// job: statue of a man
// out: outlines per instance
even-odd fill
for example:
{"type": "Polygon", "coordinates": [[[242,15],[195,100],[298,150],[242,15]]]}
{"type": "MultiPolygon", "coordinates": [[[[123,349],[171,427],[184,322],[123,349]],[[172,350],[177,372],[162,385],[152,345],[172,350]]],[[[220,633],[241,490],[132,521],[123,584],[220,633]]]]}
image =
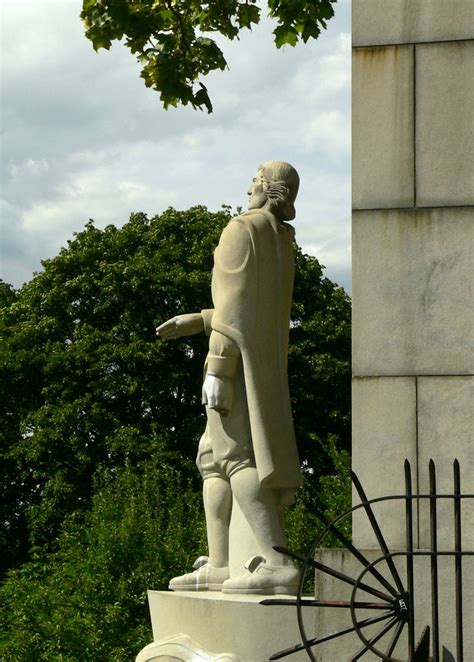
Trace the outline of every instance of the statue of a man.
{"type": "Polygon", "coordinates": [[[284,544],[283,515],[302,480],[292,421],[287,373],[288,340],[294,271],[293,240],[294,230],[287,222],[295,217],[294,201],[299,187],[299,175],[291,165],[279,160],[261,164],[250,186],[248,211],[231,220],[223,232],[214,256],[212,283],[213,309],[175,317],[156,328],[160,338],[169,339],[205,331],[209,336],[209,352],[206,360],[202,402],[206,405],[207,425],[199,444],[197,464],[203,478],[203,494],[210,556],[197,559],[194,572],[172,579],[169,586],[173,590],[221,590],[226,593],[293,593],[297,590],[298,572],[287,559],[272,548],[284,544]],[[229,528],[233,495],[256,538],[258,548],[239,576],[229,577],[229,528]]]}

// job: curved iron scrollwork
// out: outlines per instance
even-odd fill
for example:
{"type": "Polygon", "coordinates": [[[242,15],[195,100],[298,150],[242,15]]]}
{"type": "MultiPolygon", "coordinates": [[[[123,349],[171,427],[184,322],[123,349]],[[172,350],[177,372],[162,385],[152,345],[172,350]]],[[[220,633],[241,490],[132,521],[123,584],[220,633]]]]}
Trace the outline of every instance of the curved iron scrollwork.
{"type": "Polygon", "coordinates": [[[456,662],[464,662],[463,625],[463,591],[462,564],[464,556],[474,556],[474,551],[463,551],[461,541],[461,500],[474,498],[474,494],[461,494],[459,461],[453,463],[453,494],[437,494],[436,489],[436,471],[434,461],[429,462],[429,494],[413,495],[410,463],[405,459],[405,494],[368,499],[356,473],[351,473],[353,483],[361,502],[329,522],[321,512],[314,512],[325,527],[306,555],[281,547],[274,549],[303,564],[297,595],[294,599],[266,599],[260,603],[266,605],[290,605],[295,607],[302,642],[275,653],[269,660],[277,660],[305,650],[311,660],[316,661],[313,650],[319,644],[353,633],[357,634],[362,644],[350,657],[349,662],[356,662],[370,651],[385,662],[440,662],[438,559],[444,555],[454,558],[455,574],[454,598],[455,602],[456,662]],[[406,547],[404,551],[390,552],[372,507],[375,503],[405,500],[406,547]],[[422,556],[429,557],[431,568],[431,624],[425,626],[417,644],[415,643],[414,558],[422,556]],[[365,512],[380,549],[380,555],[372,562],[358,549],[336,525],[344,518],[361,509],[365,512]],[[343,573],[315,559],[315,553],[330,533],[362,564],[362,571],[355,577],[343,573]],[[351,600],[343,601],[321,600],[303,595],[306,573],[316,571],[352,586],[351,600]],[[308,638],[302,613],[309,608],[346,609],[351,620],[343,629],[308,638]],[[450,551],[439,550],[437,536],[437,505],[439,500],[450,500],[453,504],[454,526],[454,549],[450,551]],[[423,500],[429,501],[430,549],[425,550],[414,549],[413,504],[423,500]],[[392,657],[405,627],[407,628],[406,653],[403,659],[392,657]],[[406,587],[403,583],[395,561],[396,557],[404,557],[406,565],[406,587]],[[366,635],[368,627],[371,635],[366,635]],[[366,615],[372,611],[375,615],[366,615]]]}

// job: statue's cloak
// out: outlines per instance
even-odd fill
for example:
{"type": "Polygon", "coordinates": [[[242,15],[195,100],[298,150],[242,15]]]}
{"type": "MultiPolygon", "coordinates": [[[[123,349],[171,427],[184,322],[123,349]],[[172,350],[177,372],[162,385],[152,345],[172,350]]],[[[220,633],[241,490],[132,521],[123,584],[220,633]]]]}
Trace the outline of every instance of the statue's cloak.
{"type": "Polygon", "coordinates": [[[212,286],[214,309],[210,326],[236,343],[241,352],[252,440],[257,470],[262,487],[293,489],[301,484],[302,478],[295,438],[290,401],[287,368],[289,328],[294,275],[293,228],[287,224],[279,222],[272,213],[264,210],[251,210],[232,220],[224,230],[215,253],[212,286]]]}

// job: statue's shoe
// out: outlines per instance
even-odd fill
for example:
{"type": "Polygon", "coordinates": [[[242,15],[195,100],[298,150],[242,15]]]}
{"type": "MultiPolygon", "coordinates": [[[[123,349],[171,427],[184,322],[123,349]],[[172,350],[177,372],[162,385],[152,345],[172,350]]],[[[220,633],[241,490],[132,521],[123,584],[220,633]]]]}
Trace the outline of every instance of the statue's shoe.
{"type": "Polygon", "coordinates": [[[277,566],[267,564],[265,558],[261,556],[254,556],[243,566],[248,570],[245,574],[226,580],[223,585],[222,589],[222,593],[260,594],[273,595],[278,594],[293,595],[297,594],[299,579],[299,572],[293,565],[277,566]]]}
{"type": "Polygon", "coordinates": [[[200,556],[193,565],[194,572],[185,574],[171,579],[169,585],[169,589],[175,591],[221,591],[224,582],[229,578],[229,567],[213,567],[206,556],[200,556]]]}

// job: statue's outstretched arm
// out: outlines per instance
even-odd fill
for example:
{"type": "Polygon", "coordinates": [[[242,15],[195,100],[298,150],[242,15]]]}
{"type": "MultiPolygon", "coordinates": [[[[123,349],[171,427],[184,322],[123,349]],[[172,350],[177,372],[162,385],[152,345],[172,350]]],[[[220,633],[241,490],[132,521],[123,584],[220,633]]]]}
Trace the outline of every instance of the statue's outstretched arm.
{"type": "Polygon", "coordinates": [[[166,340],[178,338],[179,337],[193,335],[204,331],[204,321],[201,313],[190,313],[176,316],[165,322],[156,328],[156,332],[159,337],[166,340]]]}

